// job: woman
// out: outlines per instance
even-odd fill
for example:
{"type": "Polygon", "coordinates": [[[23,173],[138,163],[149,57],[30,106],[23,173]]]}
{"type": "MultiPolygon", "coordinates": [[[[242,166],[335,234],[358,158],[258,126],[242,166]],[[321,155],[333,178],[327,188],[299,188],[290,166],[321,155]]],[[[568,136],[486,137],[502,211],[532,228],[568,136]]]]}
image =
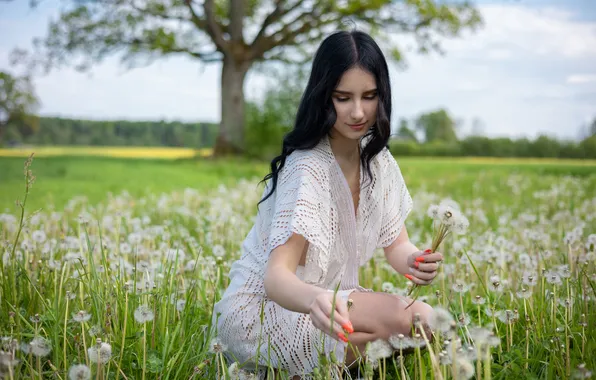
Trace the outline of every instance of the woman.
{"type": "Polygon", "coordinates": [[[358,268],[368,262],[376,248],[382,248],[389,263],[398,272],[417,284],[429,284],[436,275],[441,253],[420,252],[409,240],[404,222],[412,207],[412,201],[396,161],[386,147],[390,136],[391,92],[387,63],[378,45],[365,32],[341,32],[331,35],[323,41],[315,56],[310,77],[299,107],[294,128],[284,139],[281,155],[272,160],[271,171],[264,179],[267,183],[254,226],[243,243],[241,258],[233,264],[230,273],[231,284],[214,310],[218,339],[228,347],[228,359],[249,363],[248,368],[270,365],[297,377],[307,377],[318,365],[319,355],[333,352],[339,361],[351,364],[360,357],[354,350],[345,350],[348,342],[363,354],[368,342],[398,334],[411,335],[413,314],[418,313],[424,322],[432,309],[420,301],[405,309],[409,301],[393,295],[374,292],[359,285],[358,268]],[[348,297],[352,304],[348,311],[348,297]]]}

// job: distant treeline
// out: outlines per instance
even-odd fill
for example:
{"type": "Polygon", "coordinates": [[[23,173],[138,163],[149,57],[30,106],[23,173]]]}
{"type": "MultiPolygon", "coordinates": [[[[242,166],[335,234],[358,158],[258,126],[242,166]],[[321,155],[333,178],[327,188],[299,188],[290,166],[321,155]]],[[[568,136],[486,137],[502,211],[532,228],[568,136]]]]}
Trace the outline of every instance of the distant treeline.
{"type": "Polygon", "coordinates": [[[33,128],[14,125],[7,128],[6,133],[3,139],[5,144],[10,145],[30,144],[35,145],[79,145],[102,146],[160,146],[202,148],[214,146],[217,135],[219,124],[201,123],[192,123],[157,121],[101,121],[81,120],[46,117],[39,117],[39,123],[33,128]]]}
{"type": "Polygon", "coordinates": [[[533,140],[523,138],[519,139],[501,138],[491,138],[480,136],[471,136],[464,139],[452,142],[436,141],[425,143],[420,143],[409,140],[394,139],[390,143],[390,151],[397,156],[473,156],[496,157],[526,157],[539,158],[543,157],[556,158],[596,159],[596,136],[589,137],[580,142],[562,141],[546,136],[541,136],[533,140]]]}
{"type": "MultiPolygon", "coordinates": [[[[7,130],[3,140],[8,146],[21,144],[42,145],[130,146],[159,146],[200,148],[213,147],[218,133],[218,124],[206,123],[192,123],[157,121],[97,121],[42,117],[34,128],[10,126],[7,130]]],[[[479,136],[471,136],[460,140],[448,141],[437,140],[422,143],[406,138],[393,138],[390,142],[390,149],[395,156],[477,156],[500,157],[544,157],[557,158],[596,159],[596,136],[589,137],[580,142],[562,141],[546,136],[541,136],[533,140],[526,139],[494,138],[479,136]]],[[[263,117],[264,109],[276,115],[275,107],[270,106],[253,110],[249,106],[247,125],[247,145],[253,148],[246,153],[269,160],[279,153],[283,136],[290,129],[280,126],[289,124],[289,116],[283,120],[273,117],[263,117]],[[254,155],[255,150],[261,154],[254,155]]]]}

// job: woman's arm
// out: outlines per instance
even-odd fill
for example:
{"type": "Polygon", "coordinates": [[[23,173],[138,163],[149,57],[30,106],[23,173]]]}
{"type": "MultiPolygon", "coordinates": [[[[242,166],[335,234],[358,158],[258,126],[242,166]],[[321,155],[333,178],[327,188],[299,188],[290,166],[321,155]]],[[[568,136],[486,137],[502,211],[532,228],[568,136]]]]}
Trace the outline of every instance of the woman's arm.
{"type": "Polygon", "coordinates": [[[433,253],[429,251],[420,251],[415,245],[410,242],[406,227],[403,225],[400,233],[393,243],[384,249],[385,256],[390,265],[399,273],[404,275],[414,283],[422,285],[430,284],[437,274],[438,265],[437,262],[443,260],[442,254],[437,252],[433,253]]]}
{"type": "Polygon", "coordinates": [[[339,338],[345,341],[342,327],[348,331],[354,332],[350,322],[346,302],[339,299],[335,300],[334,324],[332,330],[330,317],[333,306],[334,293],[316,286],[304,283],[295,274],[298,265],[307,243],[306,239],[298,234],[293,234],[286,243],[275,248],[271,253],[266,270],[264,281],[265,290],[267,297],[286,309],[297,312],[310,315],[314,325],[324,332],[335,338],[339,338]]]}

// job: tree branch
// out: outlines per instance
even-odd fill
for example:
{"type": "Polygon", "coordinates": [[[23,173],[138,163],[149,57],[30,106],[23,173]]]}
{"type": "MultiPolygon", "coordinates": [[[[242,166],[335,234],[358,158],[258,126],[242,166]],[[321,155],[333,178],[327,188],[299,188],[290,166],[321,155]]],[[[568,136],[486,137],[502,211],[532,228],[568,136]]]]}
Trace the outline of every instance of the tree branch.
{"type": "Polygon", "coordinates": [[[267,27],[281,20],[281,18],[290,13],[299,7],[302,3],[302,1],[298,1],[288,8],[284,9],[285,0],[276,0],[276,5],[274,10],[265,18],[261,27],[257,35],[253,41],[252,46],[258,46],[263,38],[265,34],[267,27]]]}
{"type": "Polygon", "coordinates": [[[208,33],[212,39],[218,50],[224,53],[228,52],[228,43],[224,40],[222,31],[221,27],[217,22],[215,17],[214,6],[214,0],[205,0],[204,5],[204,10],[206,18],[206,29],[208,33]]]}
{"type": "Polygon", "coordinates": [[[207,24],[205,20],[198,16],[192,5],[192,0],[184,0],[184,3],[188,9],[191,15],[191,17],[190,21],[199,29],[207,33],[207,24]]]}

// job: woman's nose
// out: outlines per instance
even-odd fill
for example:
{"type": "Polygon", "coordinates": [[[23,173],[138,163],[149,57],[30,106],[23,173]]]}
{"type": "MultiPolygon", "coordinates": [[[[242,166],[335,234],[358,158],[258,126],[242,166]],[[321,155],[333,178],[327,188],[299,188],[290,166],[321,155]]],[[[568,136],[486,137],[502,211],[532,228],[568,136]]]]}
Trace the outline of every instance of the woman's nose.
{"type": "Polygon", "coordinates": [[[355,102],[350,114],[351,118],[355,121],[359,121],[364,117],[364,113],[360,102],[355,102]]]}

